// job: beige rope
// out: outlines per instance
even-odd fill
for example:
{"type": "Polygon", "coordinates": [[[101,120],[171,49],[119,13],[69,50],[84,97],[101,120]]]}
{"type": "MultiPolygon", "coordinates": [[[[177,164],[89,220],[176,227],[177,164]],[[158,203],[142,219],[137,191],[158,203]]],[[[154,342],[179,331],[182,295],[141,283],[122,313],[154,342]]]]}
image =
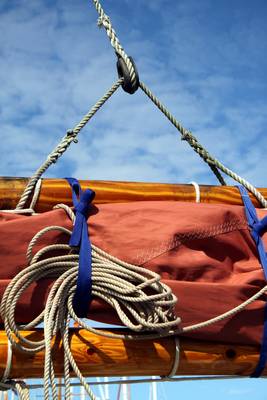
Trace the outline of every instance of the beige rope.
{"type": "Polygon", "coordinates": [[[143,82],[140,82],[140,87],[143,91],[157,107],[167,118],[176,128],[181,134],[182,140],[186,140],[188,143],[210,167],[220,182],[220,183],[224,185],[226,184],[224,180],[220,174],[218,170],[219,169],[233,179],[248,189],[257,199],[261,205],[265,208],[267,207],[267,202],[258,190],[254,186],[244,179],[226,167],[220,162],[215,158],[211,156],[205,148],[201,145],[193,134],[189,131],[184,128],[168,110],[150,90],[143,82]]]}
{"type": "MultiPolygon", "coordinates": [[[[91,399],[95,398],[89,386],[82,375],[71,353],[69,342],[69,330],[70,318],[74,319],[80,326],[94,333],[105,336],[127,340],[141,340],[175,335],[203,328],[236,314],[264,294],[267,290],[267,285],[238,306],[214,318],[187,327],[179,328],[180,318],[175,315],[173,310],[177,300],[168,286],[160,282],[160,276],[152,271],[122,261],[108,254],[92,244],[92,296],[101,298],[114,308],[123,325],[132,330],[132,334],[114,334],[94,329],[83,320],[77,317],[72,306],[77,280],[79,255],[71,253],[72,249],[66,244],[48,245],[33,255],[34,246],[43,236],[54,230],[59,230],[70,236],[72,232],[60,226],[52,226],[44,229],[35,235],[29,244],[27,255],[29,265],[12,279],[5,291],[1,303],[0,310],[8,338],[13,347],[29,354],[33,354],[45,348],[44,387],[45,399],[57,399],[57,388],[51,352],[51,340],[58,333],[62,336],[64,351],[64,375],[66,387],[66,399],[70,400],[70,365],[91,399]],[[33,283],[45,277],[50,277],[56,279],[49,293],[45,308],[42,313],[29,323],[19,327],[15,321],[15,315],[16,305],[23,292],[33,283]],[[20,330],[26,330],[38,325],[42,320],[44,324],[44,339],[36,342],[21,336],[20,330]],[[51,257],[51,251],[63,254],[51,257]],[[136,333],[151,332],[143,336],[136,333]],[[49,253],[49,258],[43,258],[49,253]]],[[[177,371],[179,360],[179,346],[177,337],[176,342],[176,355],[172,370],[166,380],[177,371]]],[[[74,223],[75,215],[68,206],[58,205],[65,210],[74,223]]],[[[20,387],[21,396],[28,396],[26,389],[20,387]]]]}
{"type": "Polygon", "coordinates": [[[93,2],[97,11],[99,15],[98,24],[99,27],[104,27],[108,36],[110,40],[110,42],[115,51],[116,55],[121,57],[124,61],[126,65],[129,72],[131,84],[134,86],[136,85],[137,79],[134,66],[131,60],[121,45],[119,41],[115,31],[112,26],[111,21],[108,15],[106,15],[101,5],[99,0],[93,0],[93,2]]]}
{"type": "MultiPolygon", "coordinates": [[[[66,385],[66,399],[70,399],[70,365],[91,399],[96,399],[82,375],[71,353],[68,336],[70,317],[79,323],[85,325],[76,315],[72,306],[77,280],[79,256],[75,254],[70,254],[70,247],[66,244],[59,244],[47,246],[33,254],[34,246],[43,236],[54,230],[60,230],[69,235],[70,231],[62,227],[54,226],[43,229],[34,236],[29,245],[27,253],[29,264],[25,269],[15,276],[6,289],[2,299],[0,310],[8,338],[14,348],[32,355],[45,348],[44,385],[45,399],[57,399],[57,390],[51,350],[51,340],[58,333],[62,335],[64,350],[64,373],[66,385]],[[16,304],[24,291],[33,283],[45,277],[53,277],[55,281],[48,296],[44,311],[31,322],[21,327],[15,323],[15,316],[16,304]],[[44,324],[44,340],[35,342],[22,336],[19,331],[29,329],[41,322],[42,320],[44,324]],[[51,257],[51,251],[62,252],[61,256],[51,257]],[[48,251],[50,258],[43,259],[48,251]]],[[[92,295],[108,302],[116,311],[122,323],[134,332],[154,332],[144,338],[166,335],[176,329],[181,319],[175,316],[173,310],[177,300],[168,287],[160,282],[160,276],[154,272],[123,262],[92,245],[92,295]]],[[[134,334],[125,336],[128,340],[137,338],[141,341],[144,337],[134,334]]],[[[68,214],[74,220],[73,211],[68,207],[68,214]]],[[[87,327],[93,332],[93,328],[87,327]]]]}
{"type": "Polygon", "coordinates": [[[124,79],[118,79],[101,99],[99,99],[96,103],[83,118],[72,130],[67,131],[66,135],[64,136],[54,150],[50,153],[45,161],[36,171],[31,178],[26,187],[15,209],[23,209],[35,186],[38,181],[45,171],[54,163],[61,157],[71,144],[73,142],[77,142],[77,136],[81,130],[90,120],[95,114],[115,92],[120,86],[124,79]]]}

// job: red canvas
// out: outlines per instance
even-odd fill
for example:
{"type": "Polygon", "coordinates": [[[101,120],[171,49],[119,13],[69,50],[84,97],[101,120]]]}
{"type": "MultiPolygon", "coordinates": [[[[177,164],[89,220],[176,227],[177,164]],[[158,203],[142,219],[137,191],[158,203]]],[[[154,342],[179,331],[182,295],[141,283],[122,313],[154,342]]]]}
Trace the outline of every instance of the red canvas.
{"type": "MultiPolygon", "coordinates": [[[[90,236],[92,243],[109,253],[127,262],[146,267],[160,274],[164,282],[170,286],[179,299],[175,310],[181,318],[183,326],[203,321],[229,310],[247,299],[266,284],[255,246],[249,232],[243,207],[218,204],[198,204],[164,201],[150,202],[139,202],[95,205],[89,220],[90,236]]],[[[17,215],[0,212],[0,299],[10,279],[26,266],[26,253],[29,242],[38,231],[46,226],[57,225],[72,229],[72,224],[63,210],[54,210],[49,212],[32,216],[17,215]]],[[[187,335],[199,339],[225,342],[251,344],[261,344],[265,299],[261,298],[233,317],[216,324],[187,335]]],[[[43,280],[30,287],[20,300],[16,314],[17,321],[24,322],[28,321],[42,309],[52,280],[43,280]]],[[[109,310],[105,304],[94,299],[91,305],[89,317],[100,321],[113,323],[118,321],[115,314],[109,310]]],[[[58,232],[46,235],[34,250],[52,243],[67,243],[70,238],[58,232]]],[[[258,210],[259,217],[266,215],[266,211],[258,210]]]]}

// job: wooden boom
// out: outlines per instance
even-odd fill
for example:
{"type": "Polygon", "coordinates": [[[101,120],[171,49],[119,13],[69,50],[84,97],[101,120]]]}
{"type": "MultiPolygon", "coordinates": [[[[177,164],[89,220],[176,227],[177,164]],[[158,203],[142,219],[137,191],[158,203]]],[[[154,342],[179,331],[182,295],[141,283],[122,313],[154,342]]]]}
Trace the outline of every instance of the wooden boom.
{"type": "MultiPolygon", "coordinates": [[[[81,371],[84,376],[149,376],[153,375],[166,376],[171,371],[175,355],[175,343],[173,337],[155,340],[135,341],[126,341],[119,339],[111,339],[100,336],[81,329],[72,329],[70,336],[70,344],[72,353],[81,371]]],[[[250,346],[224,345],[216,343],[191,341],[181,337],[180,342],[180,362],[176,374],[181,375],[232,375],[248,376],[254,371],[259,355],[259,348],[250,346]]],[[[44,360],[44,351],[33,356],[20,353],[14,350],[10,378],[39,378],[43,376],[44,360]]],[[[57,376],[61,376],[63,372],[63,361],[62,344],[59,340],[55,340],[53,346],[54,350],[55,370],[57,376]]],[[[0,331],[0,377],[4,370],[8,348],[7,338],[4,331],[0,331]]],[[[41,340],[43,335],[42,330],[20,332],[26,337],[34,340],[41,340]]],[[[263,375],[267,375],[266,369],[263,375]]]]}
{"type": "MultiPolygon", "coordinates": [[[[95,204],[105,203],[155,200],[195,202],[196,196],[195,189],[192,185],[184,184],[173,184],[133,182],[97,181],[94,180],[86,181],[81,180],[81,185],[84,189],[89,187],[96,192],[95,204]]],[[[68,205],[72,205],[70,185],[63,179],[43,179],[42,186],[38,202],[35,208],[36,212],[44,212],[50,210],[55,205],[59,203],[64,203],[68,205]]],[[[219,203],[239,205],[243,205],[238,189],[234,187],[226,186],[220,186],[200,185],[201,198],[201,202],[206,203],[219,203]]],[[[0,178],[0,209],[14,209],[28,181],[28,178],[0,178]]],[[[260,188],[259,190],[266,199],[267,197],[267,188],[260,188]]],[[[252,196],[250,196],[255,206],[259,206],[257,199],[252,196]]]]}

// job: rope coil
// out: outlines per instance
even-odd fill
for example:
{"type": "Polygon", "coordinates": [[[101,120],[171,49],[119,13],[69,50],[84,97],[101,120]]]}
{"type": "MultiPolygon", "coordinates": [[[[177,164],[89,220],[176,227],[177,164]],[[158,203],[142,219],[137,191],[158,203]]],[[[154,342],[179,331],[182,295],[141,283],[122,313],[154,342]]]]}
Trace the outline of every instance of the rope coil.
{"type": "MultiPolygon", "coordinates": [[[[69,245],[64,243],[51,245],[41,248],[35,255],[33,251],[35,246],[42,236],[52,231],[59,231],[71,236],[71,231],[63,227],[57,226],[52,226],[43,229],[34,236],[29,244],[27,254],[28,266],[13,278],[7,287],[2,298],[0,310],[8,338],[14,349],[29,354],[34,354],[45,348],[44,385],[45,399],[57,399],[57,391],[51,349],[51,342],[53,337],[58,334],[62,336],[64,351],[64,375],[66,387],[66,400],[70,399],[70,365],[86,390],[91,399],[96,399],[81,373],[71,353],[69,341],[69,329],[71,317],[80,326],[94,333],[100,333],[76,315],[73,306],[78,271],[79,255],[73,254],[69,245]],[[48,295],[45,308],[34,320],[23,326],[18,326],[15,321],[16,304],[24,291],[34,282],[49,277],[55,279],[54,283],[48,295]],[[28,330],[44,321],[44,339],[36,342],[26,338],[21,334],[19,330],[28,330]],[[59,256],[51,256],[51,252],[55,252],[63,254],[59,256]]],[[[166,336],[177,330],[180,320],[174,313],[174,309],[177,299],[166,285],[160,282],[160,276],[152,271],[122,261],[106,253],[92,244],[92,295],[105,301],[114,309],[123,324],[135,333],[124,335],[109,334],[102,331],[102,335],[116,338],[121,337],[127,340],[138,340],[166,336]],[[143,332],[150,332],[144,336],[136,335],[143,332]]],[[[58,205],[57,207],[65,210],[75,224],[75,215],[69,207],[58,205]]]]}

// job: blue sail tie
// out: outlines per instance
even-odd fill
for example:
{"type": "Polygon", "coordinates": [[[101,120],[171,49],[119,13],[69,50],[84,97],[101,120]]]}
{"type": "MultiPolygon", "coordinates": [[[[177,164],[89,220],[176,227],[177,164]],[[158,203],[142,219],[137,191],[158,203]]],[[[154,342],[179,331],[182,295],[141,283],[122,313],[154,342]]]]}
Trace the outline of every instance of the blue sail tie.
{"type": "Polygon", "coordinates": [[[72,189],[72,197],[75,213],[76,211],[76,218],[72,234],[69,243],[70,246],[79,249],[79,265],[77,281],[77,285],[74,297],[73,304],[74,310],[79,318],[83,318],[87,317],[89,306],[91,299],[92,281],[91,277],[92,271],[91,243],[89,238],[87,222],[89,211],[93,200],[95,196],[95,192],[89,189],[87,189],[83,192],[78,181],[73,178],[66,178],[72,189]]]}
{"type": "MultiPolygon", "coordinates": [[[[264,273],[265,278],[267,281],[267,257],[263,242],[261,237],[267,230],[267,216],[260,220],[259,220],[255,209],[246,190],[243,186],[238,186],[245,207],[245,211],[251,235],[257,247],[259,257],[264,273]]],[[[259,360],[257,365],[254,371],[251,376],[255,378],[260,377],[266,365],[267,359],[267,304],[266,302],[264,312],[264,316],[263,335],[260,353],[259,360]]]]}

